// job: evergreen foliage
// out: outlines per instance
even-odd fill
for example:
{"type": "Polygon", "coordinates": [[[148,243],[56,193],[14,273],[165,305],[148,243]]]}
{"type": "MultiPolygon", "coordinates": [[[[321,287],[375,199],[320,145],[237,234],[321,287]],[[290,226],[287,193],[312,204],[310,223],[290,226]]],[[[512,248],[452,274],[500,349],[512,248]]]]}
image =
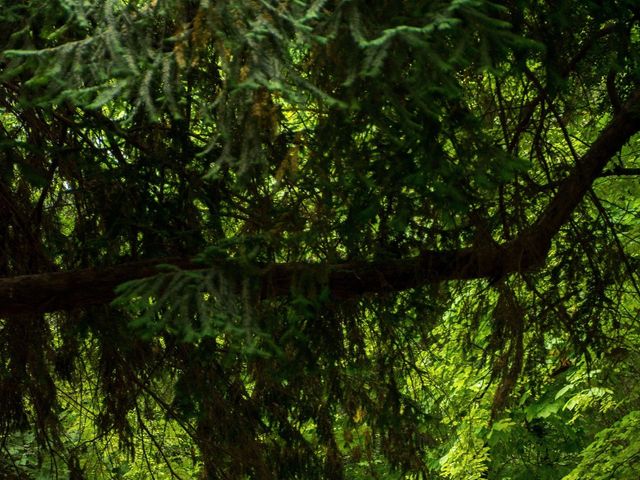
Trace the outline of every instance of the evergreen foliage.
{"type": "Polygon", "coordinates": [[[640,467],[640,383],[640,183],[640,8],[634,0],[553,1],[171,0],[28,0],[0,3],[0,470],[2,478],[411,479],[572,479],[637,478],[640,467]]]}

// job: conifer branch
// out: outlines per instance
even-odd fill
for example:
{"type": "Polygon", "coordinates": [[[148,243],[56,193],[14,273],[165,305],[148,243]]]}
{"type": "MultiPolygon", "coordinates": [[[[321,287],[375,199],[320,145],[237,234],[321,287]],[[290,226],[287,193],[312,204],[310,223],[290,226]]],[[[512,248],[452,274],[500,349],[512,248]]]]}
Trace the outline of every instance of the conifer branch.
{"type": "MultiPolygon", "coordinates": [[[[569,176],[558,185],[557,193],[537,220],[512,241],[447,251],[425,251],[411,258],[367,262],[363,261],[329,265],[305,263],[283,263],[260,266],[256,271],[262,286],[261,298],[270,298],[289,294],[297,279],[318,272],[326,281],[331,294],[336,298],[346,298],[367,294],[400,291],[435,282],[484,278],[498,278],[511,273],[521,272],[543,265],[553,238],[570,217],[589,189],[593,181],[602,174],[607,163],[640,128],[640,88],[633,93],[577,164],[569,176]]],[[[49,312],[107,303],[115,299],[114,289],[124,282],[156,275],[159,271],[156,266],[160,264],[170,264],[182,269],[193,270],[203,269],[203,264],[176,257],[151,259],[108,267],[0,278],[0,316],[31,312],[49,312]]]]}

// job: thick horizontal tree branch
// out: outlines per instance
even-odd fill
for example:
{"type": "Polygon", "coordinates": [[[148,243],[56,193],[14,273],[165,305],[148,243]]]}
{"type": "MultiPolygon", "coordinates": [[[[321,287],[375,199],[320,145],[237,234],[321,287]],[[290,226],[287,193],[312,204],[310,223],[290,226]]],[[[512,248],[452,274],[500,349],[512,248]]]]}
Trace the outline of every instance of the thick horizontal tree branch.
{"type": "Polygon", "coordinates": [[[600,177],[621,176],[640,176],[640,168],[626,168],[617,166],[612,169],[604,171],[600,174],[600,177]]]}
{"type": "MultiPolygon", "coordinates": [[[[399,291],[434,282],[483,278],[496,278],[514,272],[521,272],[543,264],[554,236],[567,221],[594,181],[602,172],[607,163],[640,128],[640,89],[633,93],[581,159],[568,177],[560,183],[555,196],[537,220],[519,236],[510,242],[448,251],[424,251],[418,256],[403,259],[326,265],[301,263],[288,263],[265,265],[258,274],[264,298],[287,295],[300,277],[307,277],[317,271],[319,278],[325,278],[332,295],[338,299],[370,293],[399,291]]],[[[115,298],[114,288],[126,281],[148,277],[158,274],[157,264],[171,264],[183,269],[203,269],[202,265],[183,258],[160,258],[102,268],[92,268],[74,271],[27,275],[0,279],[0,316],[36,311],[47,312],[107,303],[115,298]]]]}

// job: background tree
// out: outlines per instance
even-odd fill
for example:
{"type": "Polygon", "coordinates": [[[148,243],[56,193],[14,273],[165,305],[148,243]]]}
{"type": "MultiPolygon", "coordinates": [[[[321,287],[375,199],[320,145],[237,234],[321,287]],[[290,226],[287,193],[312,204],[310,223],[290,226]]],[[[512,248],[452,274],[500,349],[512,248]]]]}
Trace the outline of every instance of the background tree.
{"type": "Polygon", "coordinates": [[[33,1],[2,5],[0,115],[0,421],[4,475],[85,478],[234,478],[583,478],[636,478],[639,387],[633,375],[638,365],[638,133],[640,129],[639,10],[634,1],[493,2],[458,0],[449,2],[207,1],[33,1]],[[603,460],[598,455],[615,444],[617,453],[603,460]]]}

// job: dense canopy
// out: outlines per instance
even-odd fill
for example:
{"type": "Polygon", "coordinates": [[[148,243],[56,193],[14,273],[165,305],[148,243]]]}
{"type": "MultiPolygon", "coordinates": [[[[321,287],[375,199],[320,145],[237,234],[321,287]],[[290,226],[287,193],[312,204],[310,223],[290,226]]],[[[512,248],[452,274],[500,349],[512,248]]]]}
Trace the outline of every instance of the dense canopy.
{"type": "Polygon", "coordinates": [[[636,0],[501,1],[223,0],[28,0],[0,3],[0,474],[3,478],[138,479],[154,478],[253,479],[607,479],[640,477],[640,134],[640,6],[636,0]]]}

